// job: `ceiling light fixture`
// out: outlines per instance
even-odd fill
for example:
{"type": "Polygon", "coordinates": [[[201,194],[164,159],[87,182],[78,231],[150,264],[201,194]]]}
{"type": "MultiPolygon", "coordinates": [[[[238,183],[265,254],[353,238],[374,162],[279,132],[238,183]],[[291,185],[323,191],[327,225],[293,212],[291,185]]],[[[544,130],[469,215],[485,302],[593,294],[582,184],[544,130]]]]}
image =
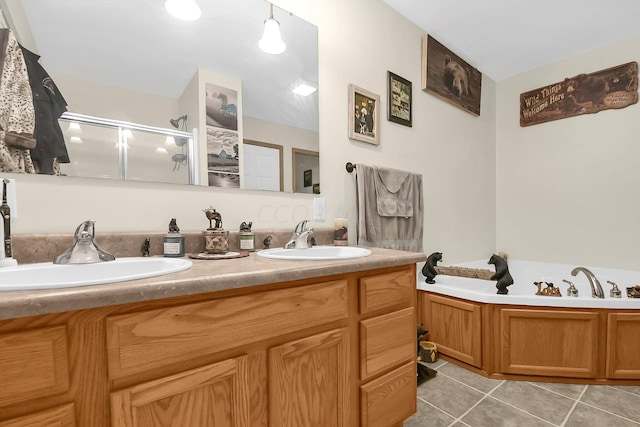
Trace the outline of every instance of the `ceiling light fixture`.
{"type": "Polygon", "coordinates": [[[273,18],[273,4],[270,3],[270,14],[268,19],[264,21],[264,31],[263,36],[259,42],[260,49],[266,53],[271,54],[280,54],[286,50],[286,43],[282,40],[280,30],[280,25],[278,21],[273,18]]]}
{"type": "Polygon", "coordinates": [[[201,14],[201,10],[194,0],[166,0],[165,5],[166,10],[173,16],[179,19],[187,21],[194,21],[200,18],[201,14]]]}
{"type": "Polygon", "coordinates": [[[312,94],[313,93],[318,89],[312,86],[302,83],[295,87],[292,91],[296,94],[303,96],[307,96],[312,94]]]}

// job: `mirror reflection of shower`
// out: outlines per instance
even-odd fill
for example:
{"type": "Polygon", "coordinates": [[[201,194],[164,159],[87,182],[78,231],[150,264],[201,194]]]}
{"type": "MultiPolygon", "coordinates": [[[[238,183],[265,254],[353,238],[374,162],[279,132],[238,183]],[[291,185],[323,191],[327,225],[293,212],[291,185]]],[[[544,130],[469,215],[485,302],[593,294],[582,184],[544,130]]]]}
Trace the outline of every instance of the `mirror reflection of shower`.
{"type": "MultiPolygon", "coordinates": [[[[173,171],[179,171],[181,165],[187,165],[188,157],[186,153],[188,138],[184,137],[174,137],[173,139],[176,146],[181,147],[181,153],[175,154],[172,157],[173,163],[174,161],[173,171]]],[[[188,117],[186,114],[174,119],[170,119],[169,121],[172,126],[180,131],[187,132],[187,121],[188,117]]]]}
{"type": "Polygon", "coordinates": [[[175,119],[178,128],[172,125],[163,128],[69,112],[65,112],[60,119],[63,133],[69,152],[71,163],[61,165],[62,175],[137,181],[150,181],[177,184],[198,184],[197,166],[194,161],[197,157],[197,131],[187,132],[178,129],[186,129],[186,115],[182,120],[175,119]],[[95,158],[99,158],[100,162],[96,165],[95,158]]]}

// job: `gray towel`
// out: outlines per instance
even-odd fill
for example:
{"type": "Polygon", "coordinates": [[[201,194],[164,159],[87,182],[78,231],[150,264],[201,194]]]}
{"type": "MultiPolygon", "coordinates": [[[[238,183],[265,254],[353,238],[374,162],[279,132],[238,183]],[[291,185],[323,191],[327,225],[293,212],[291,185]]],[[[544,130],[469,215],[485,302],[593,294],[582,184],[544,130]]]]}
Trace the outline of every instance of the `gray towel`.
{"type": "Polygon", "coordinates": [[[361,246],[378,247],[411,251],[422,252],[423,224],[423,208],[422,175],[393,169],[357,164],[356,169],[358,218],[357,231],[357,244],[361,246]]]}

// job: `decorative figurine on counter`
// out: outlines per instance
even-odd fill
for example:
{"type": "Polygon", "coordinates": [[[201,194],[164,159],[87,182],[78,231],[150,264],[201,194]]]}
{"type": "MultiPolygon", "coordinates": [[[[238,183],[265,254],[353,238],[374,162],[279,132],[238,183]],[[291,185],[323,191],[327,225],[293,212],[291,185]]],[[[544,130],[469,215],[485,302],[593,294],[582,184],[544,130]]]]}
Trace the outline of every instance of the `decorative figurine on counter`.
{"type": "Polygon", "coordinates": [[[222,218],[220,213],[210,206],[210,207],[203,210],[210,224],[208,229],[203,231],[203,234],[205,238],[205,253],[222,255],[229,252],[229,245],[228,238],[229,234],[228,230],[222,229],[222,218]],[[215,222],[215,227],[213,223],[213,222],[215,222]]]}
{"type": "Polygon", "coordinates": [[[168,228],[169,228],[168,231],[171,232],[179,233],[180,231],[180,230],[177,224],[176,218],[172,218],[170,221],[168,228]]]}
{"type": "Polygon", "coordinates": [[[141,246],[141,253],[143,257],[147,257],[149,256],[150,248],[150,238],[145,238],[145,239],[142,245],[141,246]]]}
{"type": "Polygon", "coordinates": [[[271,246],[272,238],[274,238],[270,235],[268,235],[268,236],[264,238],[263,243],[264,249],[269,249],[271,246]]]}
{"type": "Polygon", "coordinates": [[[203,210],[204,211],[206,216],[210,223],[208,230],[219,229],[223,228],[222,227],[222,218],[220,213],[210,206],[210,207],[203,210]],[[215,228],[212,223],[214,220],[215,222],[215,228]]]}
{"type": "Polygon", "coordinates": [[[496,272],[489,280],[497,280],[496,286],[497,290],[497,294],[508,294],[508,289],[506,288],[514,283],[512,276],[509,272],[507,262],[501,257],[499,255],[493,254],[487,264],[492,264],[495,266],[496,272]]]}
{"type": "Polygon", "coordinates": [[[435,268],[438,262],[442,261],[442,252],[435,252],[428,256],[425,264],[422,269],[422,274],[426,277],[425,282],[429,284],[435,284],[434,277],[438,274],[435,268]]]}
{"type": "Polygon", "coordinates": [[[534,285],[537,286],[538,292],[537,290],[536,295],[547,296],[559,297],[562,296],[559,288],[555,287],[553,283],[549,282],[544,282],[547,286],[546,288],[542,289],[541,286],[543,282],[538,282],[534,282],[534,285]]]}

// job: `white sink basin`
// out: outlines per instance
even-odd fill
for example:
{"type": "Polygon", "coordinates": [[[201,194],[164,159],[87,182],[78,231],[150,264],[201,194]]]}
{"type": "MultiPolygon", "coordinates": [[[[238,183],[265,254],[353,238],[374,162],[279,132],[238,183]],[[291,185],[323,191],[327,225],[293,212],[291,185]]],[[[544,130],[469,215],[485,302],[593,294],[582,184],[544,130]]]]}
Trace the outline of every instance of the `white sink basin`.
{"type": "Polygon", "coordinates": [[[365,248],[345,246],[314,246],[310,248],[298,249],[290,249],[278,248],[268,249],[257,252],[257,255],[265,258],[291,260],[337,260],[358,258],[367,256],[371,254],[370,250],[365,248]]]}
{"type": "Polygon", "coordinates": [[[63,265],[50,263],[27,264],[0,269],[0,291],[17,290],[28,290],[60,288],[111,283],[164,275],[188,269],[193,265],[190,260],[178,258],[144,257],[132,257],[128,258],[120,258],[113,261],[88,264],[67,264],[63,265]]]}

